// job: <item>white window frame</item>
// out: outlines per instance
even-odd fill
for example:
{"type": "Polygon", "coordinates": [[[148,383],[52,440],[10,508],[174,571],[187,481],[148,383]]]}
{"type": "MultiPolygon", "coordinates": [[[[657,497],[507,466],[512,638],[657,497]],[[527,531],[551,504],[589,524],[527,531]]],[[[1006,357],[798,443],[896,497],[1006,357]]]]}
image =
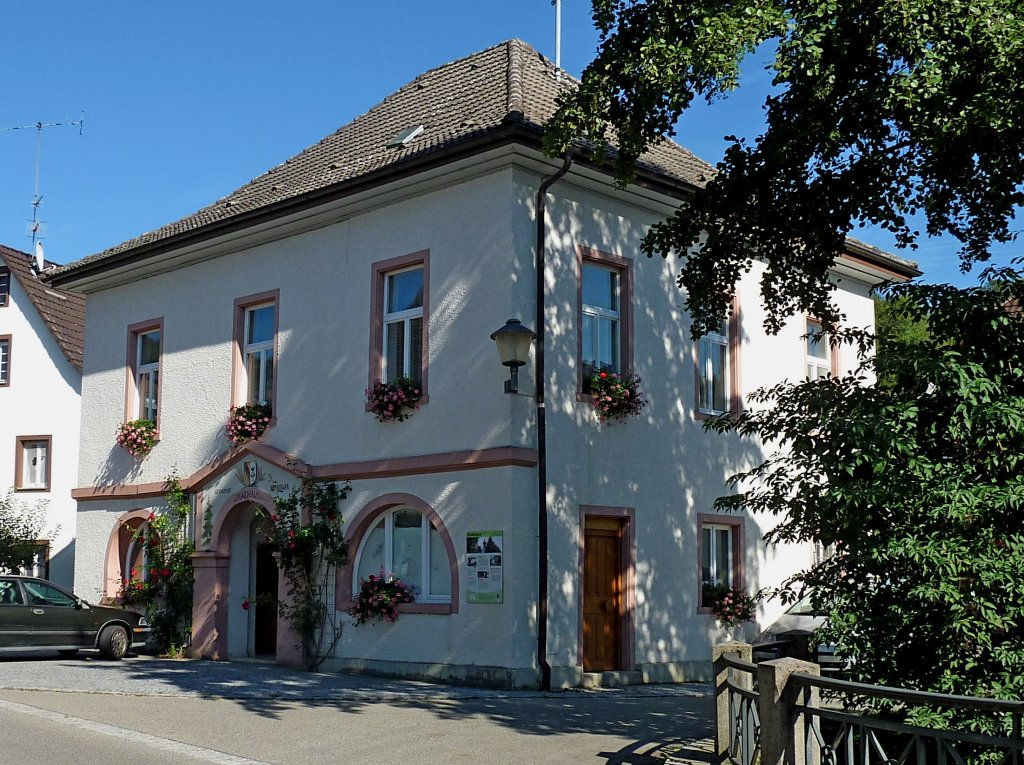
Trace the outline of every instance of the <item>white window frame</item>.
{"type": "Polygon", "coordinates": [[[21,485],[17,488],[38,490],[48,488],[50,440],[38,440],[26,439],[21,441],[21,485]],[[41,450],[42,460],[37,456],[41,450]],[[37,464],[32,464],[34,458],[37,464]]]}
{"type": "Polygon", "coordinates": [[[269,340],[250,343],[248,341],[252,315],[259,310],[273,307],[275,314],[274,318],[276,326],[276,317],[277,306],[275,301],[268,301],[244,307],[244,313],[242,343],[242,368],[245,379],[245,403],[263,404],[271,403],[267,396],[268,371],[267,358],[271,359],[273,365],[269,374],[272,383],[273,370],[276,369],[276,359],[274,355],[276,331],[271,333],[269,340]],[[249,400],[252,382],[249,378],[249,358],[258,354],[260,358],[260,368],[262,372],[256,401],[249,400]]]}
{"type": "Polygon", "coordinates": [[[728,411],[732,394],[730,382],[732,360],[730,356],[729,321],[724,321],[718,331],[709,331],[699,340],[698,365],[699,384],[698,398],[698,410],[704,414],[717,415],[728,411]],[[721,408],[714,406],[714,397],[715,381],[712,349],[720,353],[719,349],[723,349],[725,362],[721,371],[724,395],[721,408]]]}
{"type": "MultiPolygon", "coordinates": [[[[394,517],[396,513],[405,512],[416,513],[421,519],[421,530],[426,526],[425,533],[421,534],[421,576],[423,592],[416,592],[416,603],[451,604],[451,595],[430,595],[431,584],[430,575],[432,568],[430,537],[432,530],[437,533],[443,542],[441,531],[432,524],[429,517],[421,511],[413,507],[400,506],[389,509],[373,520],[362,537],[353,564],[352,596],[354,601],[358,596],[361,587],[358,574],[366,545],[372,534],[383,518],[385,535],[384,542],[384,558],[383,565],[385,575],[394,571],[393,546],[394,517]]],[[[450,577],[450,562],[445,552],[443,576],[450,577]]]]}
{"type": "Polygon", "coordinates": [[[30,441],[23,444],[23,464],[22,471],[23,479],[22,488],[46,488],[46,473],[48,458],[48,444],[44,441],[30,441]]]}
{"type": "Polygon", "coordinates": [[[584,260],[582,264],[581,282],[585,277],[586,269],[592,269],[611,274],[615,277],[615,300],[618,310],[613,310],[591,305],[581,301],[581,309],[583,325],[580,329],[583,348],[587,343],[585,321],[588,316],[595,319],[596,337],[593,338],[593,345],[596,350],[597,359],[602,358],[600,341],[602,334],[601,330],[602,322],[615,322],[615,329],[610,335],[615,346],[613,356],[617,362],[617,368],[601,369],[595,367],[594,374],[604,371],[620,374],[623,372],[622,314],[623,292],[622,286],[623,276],[620,268],[603,265],[593,261],[584,260]]]}
{"type": "Polygon", "coordinates": [[[10,298],[10,271],[6,268],[0,267],[0,307],[5,307],[9,304],[10,298]]]}
{"type": "Polygon", "coordinates": [[[11,342],[9,337],[2,337],[0,340],[0,386],[6,386],[10,384],[10,374],[11,342]]]}
{"type": "MultiPolygon", "coordinates": [[[[702,566],[707,566],[709,570],[710,584],[720,584],[730,587],[738,586],[735,555],[737,527],[733,525],[727,524],[704,522],[700,527],[701,562],[702,566]],[[728,561],[727,565],[728,573],[727,581],[718,575],[717,532],[723,530],[728,531],[728,561]],[[703,549],[705,535],[705,531],[710,531],[710,545],[709,549],[703,549]]],[[[705,584],[702,570],[701,575],[701,587],[705,584]]]]}
{"type": "Polygon", "coordinates": [[[388,312],[391,284],[391,278],[397,275],[413,271],[421,271],[421,284],[425,285],[425,269],[422,263],[408,267],[385,272],[382,311],[382,336],[381,340],[382,356],[382,382],[392,382],[399,376],[421,381],[422,371],[422,358],[414,369],[411,354],[413,343],[409,340],[412,336],[412,323],[416,318],[420,319],[420,346],[421,354],[425,352],[423,345],[423,322],[424,312],[422,302],[419,307],[393,312],[388,312]],[[388,329],[390,324],[402,323],[405,340],[402,359],[403,370],[401,374],[393,374],[389,368],[390,350],[388,344],[388,329]]]}
{"type": "Polygon", "coordinates": [[[137,406],[138,418],[150,420],[157,424],[159,411],[158,390],[159,381],[160,363],[162,355],[162,327],[139,332],[136,336],[136,389],[138,397],[137,406]],[[142,356],[143,338],[154,333],[159,335],[159,348],[156,361],[148,364],[142,364],[142,356]],[[151,404],[144,400],[143,391],[149,391],[149,397],[151,404]],[[146,385],[142,386],[145,377],[146,385]]]}
{"type": "Polygon", "coordinates": [[[822,324],[814,319],[807,318],[806,323],[805,345],[806,363],[806,375],[809,380],[818,380],[829,376],[832,372],[832,365],[830,339],[828,335],[822,333],[822,324]],[[824,350],[825,356],[812,356],[809,347],[812,335],[818,335],[818,343],[824,350]]]}

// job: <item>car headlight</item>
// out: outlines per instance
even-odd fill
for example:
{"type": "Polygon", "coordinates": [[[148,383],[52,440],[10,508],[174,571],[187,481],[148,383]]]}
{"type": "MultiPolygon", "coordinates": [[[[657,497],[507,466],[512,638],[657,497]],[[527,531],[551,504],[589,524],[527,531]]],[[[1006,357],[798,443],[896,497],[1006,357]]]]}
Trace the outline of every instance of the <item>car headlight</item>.
{"type": "Polygon", "coordinates": [[[149,627],[150,625],[149,621],[145,616],[141,616],[138,621],[137,627],[149,627]]]}

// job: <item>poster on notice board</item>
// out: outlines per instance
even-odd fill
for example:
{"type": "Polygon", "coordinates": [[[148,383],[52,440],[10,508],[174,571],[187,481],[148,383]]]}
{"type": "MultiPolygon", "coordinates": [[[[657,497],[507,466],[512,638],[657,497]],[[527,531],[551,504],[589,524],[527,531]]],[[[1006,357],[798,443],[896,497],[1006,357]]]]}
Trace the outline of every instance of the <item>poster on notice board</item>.
{"type": "Polygon", "coordinates": [[[503,531],[476,531],[467,533],[466,560],[466,582],[467,604],[503,604],[503,531]]]}

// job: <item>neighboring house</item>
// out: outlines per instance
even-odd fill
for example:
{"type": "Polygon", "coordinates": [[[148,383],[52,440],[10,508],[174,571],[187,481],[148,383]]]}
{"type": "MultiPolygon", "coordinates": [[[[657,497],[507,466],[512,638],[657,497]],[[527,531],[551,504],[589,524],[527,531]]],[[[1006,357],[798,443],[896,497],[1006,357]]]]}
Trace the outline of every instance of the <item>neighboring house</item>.
{"type": "MultiPolygon", "coordinates": [[[[705,416],[741,405],[743,395],[763,384],[849,368],[853,354],[804,341],[805,319],[795,318],[777,337],[764,335],[755,274],[742,282],[730,322],[698,344],[691,340],[673,263],[640,256],[640,239],[713,171],[675,143],[665,142],[643,156],[636,184],[618,190],[605,170],[582,155],[547,194],[545,249],[548,588],[539,594],[538,442],[533,398],[506,394],[492,334],[511,316],[534,325],[536,209],[537,189],[561,166],[540,151],[541,127],[569,79],[523,42],[510,41],[425,73],[334,134],[199,212],[64,268],[54,281],[89,297],[76,584],[85,596],[114,596],[139,554],[130,532],[162,506],[163,481],[175,470],[195,500],[196,586],[192,653],[207,657],[288,656],[284,628],[267,641],[266,610],[241,608],[274,561],[257,553],[274,485],[295,485],[302,476],[352,482],[344,507],[352,564],[340,570],[330,600],[339,612],[349,606],[360,577],[386,569],[417,585],[419,596],[393,625],[349,626],[325,667],[534,687],[539,681],[538,601],[547,598],[546,657],[554,686],[580,684],[583,671],[625,671],[629,680],[661,681],[707,677],[714,620],[702,603],[702,578],[758,590],[810,563],[811,548],[766,549],[760,538],[774,519],[712,514],[726,477],[762,458],[756,444],[702,431],[705,416]],[[590,370],[635,371],[650,402],[640,416],[614,426],[597,423],[587,389],[590,370]],[[406,422],[379,423],[366,408],[364,391],[374,380],[414,376],[427,396],[406,422]],[[228,408],[250,400],[271,403],[274,420],[261,441],[232,449],[223,432],[228,408]],[[159,422],[160,442],[139,462],[114,445],[113,430],[149,407],[159,422]],[[139,393],[151,373],[158,374],[156,404],[139,393]]],[[[854,246],[837,260],[838,302],[853,325],[872,325],[871,284],[917,274],[913,266],[865,247],[854,246]]],[[[529,364],[520,374],[520,393],[534,390],[529,364]]]]}
{"type": "Polygon", "coordinates": [[[52,267],[38,271],[31,255],[0,245],[0,493],[13,488],[17,500],[29,506],[39,501],[46,502],[49,540],[41,540],[34,573],[70,587],[74,577],[76,506],[70,492],[78,485],[79,429],[85,301],[82,295],[50,287],[43,278],[52,267]]]}

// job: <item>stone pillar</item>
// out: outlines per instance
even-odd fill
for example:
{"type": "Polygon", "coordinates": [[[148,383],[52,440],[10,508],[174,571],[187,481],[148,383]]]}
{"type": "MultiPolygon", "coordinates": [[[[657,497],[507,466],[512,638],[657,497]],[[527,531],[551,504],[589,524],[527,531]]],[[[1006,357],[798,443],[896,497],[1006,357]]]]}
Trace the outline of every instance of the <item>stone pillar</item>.
{"type": "Polygon", "coordinates": [[[794,708],[797,703],[813,707],[819,706],[819,690],[791,679],[791,675],[798,673],[820,675],[820,667],[815,664],[791,658],[785,658],[759,663],[758,675],[761,758],[762,765],[820,765],[820,752],[815,744],[809,754],[806,750],[805,725],[804,715],[794,708]]]}
{"type": "Polygon", "coordinates": [[[753,679],[750,673],[728,669],[721,658],[727,654],[732,654],[741,661],[752,662],[752,645],[734,640],[713,645],[712,650],[713,669],[715,686],[716,716],[715,743],[716,762],[725,762],[728,754],[730,742],[731,712],[729,702],[729,691],[726,683],[731,677],[734,683],[745,688],[751,688],[753,679]]]}
{"type": "Polygon", "coordinates": [[[224,601],[227,591],[227,587],[229,556],[213,552],[197,552],[192,555],[192,563],[195,577],[193,594],[192,637],[190,652],[193,657],[220,660],[227,657],[226,607],[224,601]]]}
{"type": "MultiPolygon", "coordinates": [[[[298,669],[306,669],[306,658],[304,654],[302,637],[292,628],[284,614],[279,606],[277,618],[276,647],[275,663],[298,669]]],[[[292,604],[293,599],[289,591],[289,584],[280,554],[275,552],[274,557],[278,567],[278,588],[277,599],[279,604],[286,609],[292,604]]]]}

